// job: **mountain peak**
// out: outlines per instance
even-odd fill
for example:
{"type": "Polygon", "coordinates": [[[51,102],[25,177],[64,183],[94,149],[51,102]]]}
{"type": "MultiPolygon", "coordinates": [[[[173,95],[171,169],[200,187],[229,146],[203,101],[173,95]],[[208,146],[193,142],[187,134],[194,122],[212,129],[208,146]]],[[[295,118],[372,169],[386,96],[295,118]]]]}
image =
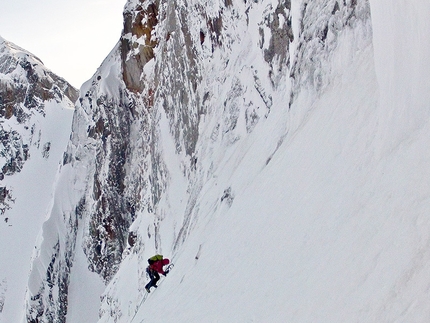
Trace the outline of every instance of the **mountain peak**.
{"type": "Polygon", "coordinates": [[[70,101],[75,102],[78,96],[78,91],[66,81],[52,72],[44,66],[42,61],[34,55],[11,42],[0,37],[0,83],[1,81],[0,94],[5,110],[2,110],[2,117],[9,118],[14,115],[21,120],[18,105],[22,102],[27,109],[35,108],[41,110],[44,101],[51,99],[58,101],[62,100],[63,95],[67,97],[70,101]]]}

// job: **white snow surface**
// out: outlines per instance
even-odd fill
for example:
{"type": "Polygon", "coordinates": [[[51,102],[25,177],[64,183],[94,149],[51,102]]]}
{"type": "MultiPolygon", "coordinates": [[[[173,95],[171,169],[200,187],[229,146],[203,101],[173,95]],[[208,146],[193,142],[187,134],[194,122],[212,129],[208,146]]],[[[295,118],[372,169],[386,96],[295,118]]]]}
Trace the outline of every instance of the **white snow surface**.
{"type": "MultiPolygon", "coordinates": [[[[274,105],[266,118],[262,118],[249,135],[239,117],[236,135],[244,140],[230,139],[230,145],[216,145],[219,135],[214,119],[202,120],[198,145],[203,182],[190,221],[190,230],[182,245],[174,247],[182,218],[174,216],[185,213],[189,196],[183,168],[190,161],[176,154],[166,115],[162,114],[159,121],[163,152],[169,173],[169,187],[161,202],[160,247],[155,247],[153,214],[140,213],[130,229],[143,239],[139,248],[127,250],[118,272],[105,289],[98,277],[86,270],[86,259],[80,247],[83,233],[79,232],[70,286],[68,322],[128,323],[239,322],[428,322],[430,311],[428,299],[430,287],[430,126],[429,122],[430,100],[430,5],[429,1],[371,0],[373,36],[373,45],[361,41],[364,25],[343,33],[330,60],[331,67],[323,92],[318,95],[302,91],[288,111],[290,85],[287,79],[273,94],[274,105]],[[166,278],[162,278],[158,289],[149,294],[144,291],[146,259],[158,252],[171,259],[175,266],[166,278]]],[[[27,249],[41,225],[40,219],[30,223],[23,217],[33,209],[44,215],[44,209],[63,211],[73,206],[82,189],[66,194],[77,178],[69,174],[71,165],[65,165],[56,179],[35,177],[28,162],[20,176],[31,173],[33,177],[17,183],[23,194],[38,194],[23,209],[19,209],[12,227],[0,226],[0,230],[16,230],[13,246],[0,235],[2,249],[0,263],[9,262],[9,267],[0,266],[0,300],[6,299],[0,323],[19,322],[19,300],[24,298],[23,281],[14,280],[26,273],[31,250],[27,249]],[[41,180],[56,184],[55,197],[49,200],[50,189],[34,191],[34,184],[41,180]]],[[[243,37],[232,50],[228,73],[233,73],[244,82],[254,83],[251,65],[263,76],[268,66],[247,50],[247,44],[258,42],[257,27],[242,32],[243,37]]],[[[34,259],[42,258],[43,243],[50,244],[49,226],[57,226],[56,219],[50,218],[44,225],[44,235],[39,237],[34,259]]],[[[107,59],[105,65],[109,70],[100,69],[104,75],[115,75],[118,62],[107,59]]],[[[231,82],[220,83],[218,97],[226,97],[232,86],[231,82]]],[[[206,75],[203,80],[209,87],[216,83],[216,75],[206,75]]],[[[298,1],[293,1],[292,12],[299,13],[298,1]]],[[[299,20],[294,20],[294,30],[298,30],[299,20]]],[[[216,52],[211,65],[217,66],[216,52]]],[[[36,260],[33,266],[44,264],[36,260]]],[[[39,170],[45,160],[40,159],[39,170]]],[[[248,15],[257,15],[256,9],[248,15]]]]}
{"type": "MultiPolygon", "coordinates": [[[[332,57],[329,79],[322,94],[301,93],[288,113],[285,106],[274,106],[266,120],[260,122],[248,138],[228,147],[213,147],[204,154],[204,165],[211,164],[196,203],[198,211],[193,215],[190,236],[179,249],[173,250],[173,232],[178,225],[168,215],[163,218],[161,249],[153,248],[154,241],[145,240],[145,255],[130,252],[104,294],[98,323],[127,322],[427,322],[430,314],[428,299],[430,284],[430,168],[429,83],[430,79],[429,4],[424,1],[407,4],[403,1],[372,1],[373,45],[361,46],[363,30],[345,31],[332,57]],[[145,295],[143,274],[146,259],[157,251],[171,258],[176,266],[155,292],[145,295]],[[231,188],[231,198],[220,199],[226,188],[231,188]]],[[[171,183],[165,209],[183,214],[187,194],[180,183],[182,177],[177,155],[167,157],[171,183]]],[[[243,46],[232,50],[232,72],[238,72],[242,66],[254,64],[259,71],[264,71],[264,66],[244,49],[258,37],[244,31],[243,46]]],[[[132,228],[144,236],[154,231],[151,215],[141,214],[132,228]]],[[[201,143],[214,138],[213,125],[202,123],[200,137],[201,143]]],[[[288,102],[287,89],[275,93],[274,102],[288,102]]],[[[173,144],[167,131],[162,130],[166,153],[173,144]]],[[[230,84],[220,90],[220,97],[229,92],[230,84]]],[[[250,75],[237,73],[244,79],[250,75]]]]}

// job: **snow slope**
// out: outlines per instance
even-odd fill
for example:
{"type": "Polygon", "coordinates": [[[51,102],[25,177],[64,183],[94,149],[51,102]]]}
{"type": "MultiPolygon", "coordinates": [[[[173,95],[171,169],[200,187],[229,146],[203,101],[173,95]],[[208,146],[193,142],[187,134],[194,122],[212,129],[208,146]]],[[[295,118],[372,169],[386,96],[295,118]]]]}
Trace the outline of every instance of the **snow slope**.
{"type": "MultiPolygon", "coordinates": [[[[428,302],[430,248],[430,222],[428,216],[430,205],[429,138],[429,80],[428,3],[408,4],[398,1],[371,1],[375,45],[351,53],[355,39],[353,33],[344,35],[332,61],[335,78],[319,98],[300,97],[292,107],[292,115],[300,116],[301,102],[313,101],[312,108],[293,131],[289,132],[270,162],[249,182],[250,168],[255,162],[255,154],[247,146],[234,152],[243,159],[230,158],[227,166],[218,172],[220,177],[226,173],[235,196],[230,208],[222,201],[201,208],[198,213],[211,219],[197,224],[191,237],[174,257],[175,267],[157,291],[149,295],[131,322],[419,322],[428,321],[430,309],[428,302]]],[[[272,140],[272,134],[258,125],[254,133],[257,140],[272,140]]],[[[272,113],[265,122],[268,129],[277,124],[283,115],[272,113]]],[[[137,279],[129,274],[137,268],[124,265],[117,275],[137,279]]],[[[98,322],[130,322],[125,313],[116,320],[102,319],[98,322]]],[[[214,182],[206,191],[205,200],[210,200],[216,187],[214,182]]],[[[129,291],[125,288],[120,297],[127,299],[129,291]]]]}
{"type": "MultiPolygon", "coordinates": [[[[190,239],[175,258],[175,268],[160,288],[144,303],[133,322],[319,322],[372,321],[371,307],[382,294],[369,295],[369,287],[374,288],[373,267],[380,250],[372,247],[374,236],[374,228],[389,215],[377,204],[383,197],[371,197],[383,188],[379,184],[380,168],[375,175],[374,167],[380,163],[373,159],[373,137],[377,127],[375,111],[377,96],[371,48],[367,47],[351,61],[346,60],[341,76],[334,81],[314,104],[297,129],[291,129],[267,166],[262,166],[251,181],[249,170],[256,160],[253,150],[234,152],[243,156],[240,161],[230,160],[228,167],[236,170],[228,180],[235,195],[230,208],[218,199],[217,211],[207,226],[198,226],[190,239]]],[[[270,140],[272,135],[266,128],[273,129],[282,117],[282,112],[273,112],[262,127],[255,128],[255,136],[263,142],[270,140]]],[[[348,57],[349,44],[353,42],[353,35],[346,35],[334,61],[348,57]]],[[[301,97],[291,109],[300,109],[301,97]]],[[[226,168],[219,171],[221,177],[226,168]]],[[[210,210],[199,210],[204,214],[210,210]]],[[[261,145],[256,145],[261,153],[261,145]]]]}

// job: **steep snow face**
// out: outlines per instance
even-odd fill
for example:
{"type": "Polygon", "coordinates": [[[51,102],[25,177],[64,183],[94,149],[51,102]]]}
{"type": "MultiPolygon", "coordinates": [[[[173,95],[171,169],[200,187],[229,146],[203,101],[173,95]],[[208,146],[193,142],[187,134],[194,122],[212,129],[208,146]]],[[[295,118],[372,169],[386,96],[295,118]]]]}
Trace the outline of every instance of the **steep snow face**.
{"type": "Polygon", "coordinates": [[[383,108],[381,118],[388,120],[386,127],[381,128],[381,136],[385,151],[395,150],[397,145],[418,130],[424,128],[430,113],[428,109],[430,96],[430,68],[427,56],[430,51],[430,46],[428,42],[428,30],[430,30],[430,22],[424,17],[430,13],[430,4],[424,3],[409,5],[400,1],[395,4],[388,5],[388,1],[374,2],[372,4],[372,11],[375,40],[375,59],[379,85],[381,90],[380,103],[383,108]]]}
{"type": "MultiPolygon", "coordinates": [[[[326,217],[330,231],[337,218],[330,218],[342,198],[336,195],[346,188],[351,176],[343,178],[344,173],[333,174],[344,159],[351,161],[364,145],[340,154],[341,149],[360,132],[359,127],[348,133],[351,121],[362,127],[370,118],[369,112],[376,107],[377,86],[373,65],[370,8],[367,1],[349,2],[326,1],[305,3],[269,2],[227,5],[208,3],[207,13],[218,13],[222,23],[218,33],[206,32],[205,25],[197,14],[187,16],[187,25],[197,24],[203,36],[193,48],[199,72],[196,88],[202,99],[195,147],[189,161],[186,150],[173,153],[185,131],[183,124],[175,124],[169,114],[181,101],[172,99],[160,116],[161,141],[169,176],[166,191],[155,213],[159,220],[154,223],[149,214],[137,218],[131,229],[138,238],[104,295],[99,322],[139,322],[143,320],[170,322],[206,321],[210,322],[249,321],[313,321],[307,316],[306,297],[299,299],[300,287],[313,273],[311,269],[302,276],[297,274],[325,259],[317,257],[322,250],[302,247],[303,239],[312,237],[307,227],[317,230],[326,217]],[[147,296],[144,289],[146,256],[156,252],[172,256],[176,266],[156,292],[147,296]],[[322,210],[326,185],[336,187],[327,191],[326,213],[322,210]],[[339,185],[330,184],[330,175],[336,176],[339,185]],[[345,135],[336,144],[337,130],[345,135]],[[361,109],[360,118],[353,122],[357,109],[361,109]],[[294,233],[299,241],[294,246],[294,233]],[[212,35],[213,42],[203,35],[212,35]],[[288,279],[296,274],[298,280],[288,279]]],[[[170,37],[165,46],[159,44],[161,54],[171,58],[155,64],[161,66],[184,59],[186,53],[177,56],[170,37]]],[[[163,93],[166,98],[172,98],[171,86],[164,86],[163,93]]],[[[324,239],[326,232],[322,232],[315,240],[324,239]]],[[[311,286],[305,294],[311,299],[311,286]]],[[[359,136],[364,139],[368,135],[366,131],[359,136]]],[[[327,277],[334,268],[328,267],[327,277]]],[[[187,93],[192,93],[192,82],[187,93]]]]}
{"type": "Polygon", "coordinates": [[[5,40],[0,37],[0,163],[1,170],[0,175],[1,184],[0,191],[0,243],[2,247],[0,254],[0,322],[17,322],[23,317],[22,306],[24,300],[30,266],[29,262],[36,238],[44,220],[52,196],[53,184],[70,133],[74,102],[77,98],[77,91],[64,80],[45,68],[40,60],[30,53],[5,40]]]}
{"type": "Polygon", "coordinates": [[[91,80],[82,86],[74,117],[72,134],[58,179],[50,213],[34,256],[27,297],[26,315],[27,322],[241,322],[252,321],[295,322],[396,321],[423,321],[429,305],[423,303],[427,289],[428,245],[429,173],[427,95],[418,93],[411,84],[428,84],[428,76],[407,50],[401,49],[402,59],[413,71],[394,72],[403,61],[386,53],[385,43],[391,46],[400,30],[412,48],[411,53],[428,52],[427,43],[410,36],[425,27],[427,5],[415,5],[415,10],[424,9],[409,35],[405,26],[388,31],[383,24],[401,20],[400,14],[393,11],[388,19],[382,10],[393,5],[359,0],[291,1],[188,1],[130,0],[125,6],[123,36],[91,80]],[[175,267],[153,295],[144,291],[146,259],[158,252],[174,261],[175,267]],[[400,121],[408,102],[414,106],[404,126],[400,121]],[[389,76],[401,75],[414,81],[392,81],[389,76]],[[372,39],[379,43],[374,51],[372,39]],[[372,24],[377,28],[373,38],[372,24]]]}

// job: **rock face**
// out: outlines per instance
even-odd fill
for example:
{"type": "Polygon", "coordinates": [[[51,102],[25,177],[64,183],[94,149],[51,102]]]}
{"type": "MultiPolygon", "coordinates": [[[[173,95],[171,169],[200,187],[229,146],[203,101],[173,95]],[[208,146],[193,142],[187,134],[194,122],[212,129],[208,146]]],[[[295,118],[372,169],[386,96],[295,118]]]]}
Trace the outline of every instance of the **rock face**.
{"type": "MultiPolygon", "coordinates": [[[[68,184],[58,189],[55,199],[69,196],[62,208],[53,208],[44,230],[45,239],[34,256],[26,307],[27,322],[67,322],[69,286],[78,248],[82,248],[88,269],[98,274],[109,287],[103,295],[99,322],[117,322],[124,313],[115,290],[126,282],[115,278],[125,256],[131,252],[138,256],[139,281],[144,280],[145,252],[168,250],[174,254],[180,249],[203,216],[198,211],[206,204],[219,202],[228,207],[234,203],[235,193],[247,184],[232,189],[223,167],[232,157],[240,159],[242,155],[233,151],[244,151],[255,129],[274,112],[281,117],[272,142],[264,144],[264,153],[255,160],[255,167],[265,167],[288,132],[288,113],[303,91],[321,91],[321,77],[332,78],[329,61],[343,31],[359,25],[370,26],[370,12],[367,0],[335,1],[303,1],[300,10],[292,11],[291,0],[267,1],[199,1],[129,0],[124,9],[124,29],[120,41],[91,80],[83,85],[76,106],[71,137],[60,174],[68,184]],[[216,201],[202,202],[208,182],[217,193],[216,201]],[[300,21],[300,28],[293,30],[293,20],[300,21]]],[[[13,107],[13,99],[8,97],[4,115],[25,119],[26,114],[13,107]]],[[[58,95],[46,84],[32,100],[36,110],[38,98],[58,95]]],[[[370,33],[362,36],[366,45],[371,43],[370,33]]],[[[25,161],[25,148],[18,152],[25,161]]],[[[32,76],[32,65],[24,64],[32,76]]],[[[6,171],[16,170],[18,166],[11,166],[6,171]]],[[[99,299],[94,299],[95,308],[99,306],[99,299]]],[[[138,293],[142,293],[143,286],[138,286],[138,293]]]]}
{"type": "MultiPolygon", "coordinates": [[[[302,7],[302,18],[300,26],[300,34],[299,47],[297,51],[294,65],[291,70],[291,76],[293,83],[292,97],[290,103],[293,104],[295,96],[302,90],[310,90],[319,93],[324,90],[323,86],[328,83],[326,78],[331,77],[330,70],[332,68],[330,64],[321,64],[325,61],[329,61],[331,55],[339,44],[339,37],[344,29],[353,29],[365,21],[370,21],[370,6],[368,1],[342,1],[333,0],[325,2],[324,6],[312,1],[304,1],[302,7]],[[322,58],[316,60],[315,57],[322,58]]],[[[371,40],[369,31],[363,43],[368,44],[371,40]]]]}
{"type": "MultiPolygon", "coordinates": [[[[0,180],[21,171],[25,162],[30,158],[30,146],[37,146],[41,151],[44,157],[49,157],[50,142],[40,143],[40,132],[35,123],[38,116],[44,117],[46,113],[45,108],[46,101],[54,100],[59,104],[65,99],[73,102],[77,100],[78,94],[77,90],[64,80],[45,68],[42,63],[37,57],[0,37],[0,122],[1,165],[0,180]],[[22,127],[16,127],[10,125],[15,122],[22,127]]],[[[0,210],[3,214],[10,206],[14,196],[8,187],[0,187],[0,210]]]]}

